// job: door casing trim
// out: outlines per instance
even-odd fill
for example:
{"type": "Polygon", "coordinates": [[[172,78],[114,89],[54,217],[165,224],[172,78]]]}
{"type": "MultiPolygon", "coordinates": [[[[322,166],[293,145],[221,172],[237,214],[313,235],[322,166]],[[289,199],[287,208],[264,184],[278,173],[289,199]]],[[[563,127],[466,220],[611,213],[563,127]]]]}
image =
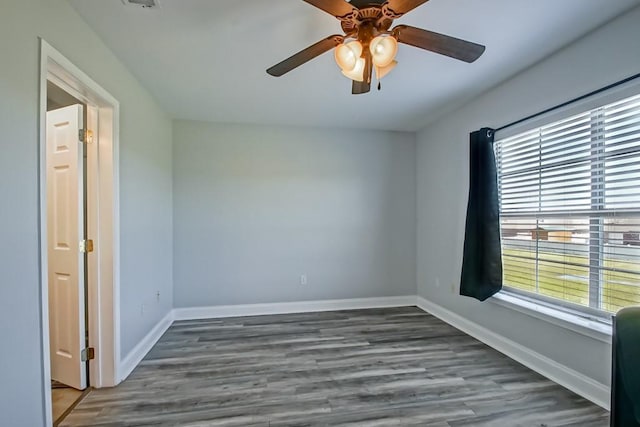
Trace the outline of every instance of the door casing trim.
{"type": "Polygon", "coordinates": [[[88,260],[89,276],[88,284],[89,344],[95,348],[96,358],[89,363],[91,386],[97,388],[115,386],[119,381],[118,374],[120,358],[120,311],[119,288],[120,283],[119,242],[119,102],[90,77],[44,40],[40,38],[39,123],[38,171],[39,195],[39,256],[41,319],[41,358],[43,365],[42,390],[45,425],[51,426],[53,422],[50,384],[49,325],[46,215],[46,133],[47,81],[51,81],[78,99],[94,107],[98,117],[98,133],[96,142],[87,144],[87,163],[97,165],[87,177],[88,192],[87,203],[94,203],[88,207],[89,232],[96,245],[88,260]]]}

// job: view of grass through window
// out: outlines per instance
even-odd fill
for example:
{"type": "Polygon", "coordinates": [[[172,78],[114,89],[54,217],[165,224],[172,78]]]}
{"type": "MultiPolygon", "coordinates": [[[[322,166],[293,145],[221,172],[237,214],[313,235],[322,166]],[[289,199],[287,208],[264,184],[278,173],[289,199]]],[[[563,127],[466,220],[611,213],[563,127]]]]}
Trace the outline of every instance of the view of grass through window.
{"type": "Polygon", "coordinates": [[[496,141],[495,145],[498,164],[504,275],[505,286],[597,310],[611,313],[629,305],[640,305],[640,95],[638,95],[507,138],[496,141]]]}
{"type": "MultiPolygon", "coordinates": [[[[535,252],[506,248],[503,253],[504,259],[504,279],[506,284],[524,290],[582,305],[589,306],[589,269],[587,265],[587,258],[583,256],[567,257],[555,252],[539,253],[540,262],[536,266],[535,252]],[[579,267],[571,264],[584,265],[579,267]],[[553,262],[546,262],[542,260],[549,260],[553,262]]],[[[610,312],[614,312],[629,305],[640,305],[640,272],[636,263],[613,260],[609,260],[605,265],[613,270],[603,275],[601,303],[601,309],[610,312]],[[631,273],[614,271],[617,269],[628,270],[636,268],[637,273],[631,273]]]]}

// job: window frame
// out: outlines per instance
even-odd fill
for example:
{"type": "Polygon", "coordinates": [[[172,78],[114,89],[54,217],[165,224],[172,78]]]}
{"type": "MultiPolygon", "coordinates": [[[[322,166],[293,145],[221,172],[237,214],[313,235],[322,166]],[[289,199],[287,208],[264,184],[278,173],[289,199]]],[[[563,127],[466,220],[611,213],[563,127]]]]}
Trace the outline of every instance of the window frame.
{"type": "MultiPolygon", "coordinates": [[[[615,314],[592,306],[600,306],[602,296],[603,282],[591,266],[589,266],[589,306],[558,299],[537,293],[526,291],[504,283],[502,291],[495,295],[493,300],[501,305],[513,308],[556,323],[554,320],[563,319],[561,323],[567,322],[580,325],[578,333],[584,328],[594,331],[598,337],[609,335],[611,323],[615,314]],[[590,326],[585,327],[585,320],[590,326]]],[[[576,115],[591,112],[591,124],[602,128],[603,124],[598,114],[605,106],[640,94],[640,77],[636,77],[621,84],[565,104],[558,108],[552,109],[497,130],[495,136],[496,142],[561,121],[576,115]]],[[[593,177],[590,190],[591,202],[591,210],[604,209],[604,198],[594,198],[594,194],[603,192],[605,168],[600,168],[593,177]]],[[[591,153],[603,152],[605,138],[592,138],[591,153]]],[[[601,233],[604,229],[604,219],[599,217],[598,224],[589,225],[600,231],[594,240],[602,239],[601,233]]],[[[496,163],[500,174],[500,153],[496,148],[496,163]]],[[[592,135],[603,135],[596,129],[591,132],[592,135]]],[[[597,265],[603,265],[601,256],[597,265]]],[[[590,242],[595,238],[590,236],[590,242]]]]}

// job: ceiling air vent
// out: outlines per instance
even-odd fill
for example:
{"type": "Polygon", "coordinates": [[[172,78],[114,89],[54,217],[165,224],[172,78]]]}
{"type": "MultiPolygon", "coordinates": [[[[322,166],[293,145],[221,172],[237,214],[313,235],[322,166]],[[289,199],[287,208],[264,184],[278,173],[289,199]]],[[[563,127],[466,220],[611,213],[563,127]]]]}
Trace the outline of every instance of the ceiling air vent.
{"type": "Polygon", "coordinates": [[[153,9],[158,8],[160,7],[159,0],[122,0],[123,4],[127,6],[135,6],[140,7],[146,9],[153,9]]]}

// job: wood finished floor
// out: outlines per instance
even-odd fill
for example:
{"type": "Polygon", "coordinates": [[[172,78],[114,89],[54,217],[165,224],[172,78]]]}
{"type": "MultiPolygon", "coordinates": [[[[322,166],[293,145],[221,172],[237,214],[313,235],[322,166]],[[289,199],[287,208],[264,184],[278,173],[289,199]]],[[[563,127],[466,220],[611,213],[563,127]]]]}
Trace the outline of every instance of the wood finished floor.
{"type": "Polygon", "coordinates": [[[83,392],[67,387],[61,387],[51,389],[52,399],[52,419],[55,425],[57,420],[74,405],[83,394],[83,392]]]}
{"type": "Polygon", "coordinates": [[[273,426],[339,426],[528,427],[556,426],[603,427],[609,425],[607,412],[415,307],[234,318],[213,320],[175,322],[126,381],[116,388],[92,391],[63,422],[61,426],[273,426]]]}

